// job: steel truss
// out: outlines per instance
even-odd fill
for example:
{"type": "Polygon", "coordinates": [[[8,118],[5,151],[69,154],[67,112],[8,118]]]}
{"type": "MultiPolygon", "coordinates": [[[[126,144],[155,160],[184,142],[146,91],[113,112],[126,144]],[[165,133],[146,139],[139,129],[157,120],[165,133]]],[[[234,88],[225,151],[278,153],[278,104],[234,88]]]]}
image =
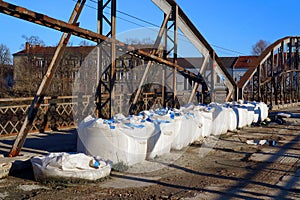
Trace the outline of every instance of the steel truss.
{"type": "Polygon", "coordinates": [[[268,47],[257,59],[253,67],[248,70],[241,79],[238,84],[238,96],[240,99],[260,101],[263,101],[271,106],[275,105],[299,102],[300,99],[299,78],[300,69],[299,64],[299,45],[300,37],[286,37],[277,41],[268,47]]]}
{"type": "MultiPolygon", "coordinates": [[[[108,47],[98,43],[97,50],[98,55],[97,70],[99,74],[97,78],[99,81],[98,88],[96,94],[96,104],[97,116],[101,118],[111,118],[113,114],[112,107],[114,100],[114,86],[116,70],[116,44],[112,43],[108,47]]],[[[104,35],[113,39],[114,41],[116,38],[116,0],[98,0],[98,32],[100,35],[104,35]],[[105,8],[110,8],[111,13],[109,18],[105,17],[104,10],[105,8]],[[107,33],[104,32],[104,27],[105,23],[109,28],[107,33]]]]}
{"type": "MultiPolygon", "coordinates": [[[[212,63],[213,69],[224,75],[229,92],[227,99],[233,94],[235,87],[235,83],[220,61],[211,47],[188,18],[174,0],[169,0],[159,1],[165,3],[172,8],[172,12],[163,10],[166,15],[171,14],[172,16],[168,17],[168,24],[165,25],[167,31],[174,29],[174,36],[172,42],[174,46],[173,50],[173,63],[166,59],[167,54],[162,58],[154,53],[141,50],[125,44],[115,39],[116,13],[116,0],[98,0],[98,33],[78,27],[77,19],[86,0],[78,0],[70,21],[67,23],[27,9],[0,0],[0,12],[18,18],[47,27],[63,32],[63,36],[52,61],[54,63],[49,65],[47,74],[45,76],[33,101],[29,112],[22,128],[18,135],[9,156],[17,156],[21,150],[35,117],[46,90],[54,74],[62,54],[71,35],[73,35],[96,42],[109,48],[99,49],[98,54],[101,60],[104,54],[110,54],[109,67],[104,69],[104,62],[99,62],[98,69],[99,86],[96,101],[98,116],[108,118],[112,116],[111,106],[114,99],[113,89],[115,78],[115,53],[116,48],[131,56],[164,65],[174,70],[174,87],[174,94],[173,99],[176,99],[176,74],[179,73],[183,76],[196,83],[203,84],[203,78],[197,74],[195,74],[184,67],[177,64],[177,46],[178,28],[193,42],[196,48],[204,55],[206,62],[208,58],[212,59],[212,63]],[[111,17],[106,17],[103,11],[109,4],[111,8],[111,17]],[[103,26],[105,22],[110,26],[110,30],[107,34],[103,32],[103,26]],[[108,80],[103,81],[106,76],[108,80]]],[[[214,71],[212,70],[212,76],[210,84],[213,91],[214,85],[214,71]]],[[[165,33],[165,43],[167,43],[167,38],[168,32],[165,33]]],[[[204,64],[200,70],[200,75],[204,70],[204,64]]],[[[191,98],[196,94],[192,93],[191,98]]]]}

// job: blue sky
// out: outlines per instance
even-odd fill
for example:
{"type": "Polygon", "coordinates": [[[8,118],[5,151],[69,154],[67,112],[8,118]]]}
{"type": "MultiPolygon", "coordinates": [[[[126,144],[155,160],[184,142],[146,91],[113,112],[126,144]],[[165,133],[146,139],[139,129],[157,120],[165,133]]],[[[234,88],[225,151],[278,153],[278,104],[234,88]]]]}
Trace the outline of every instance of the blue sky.
{"type": "MultiPolygon", "coordinates": [[[[300,0],[198,0],[177,0],[177,2],[201,33],[216,51],[219,56],[251,55],[252,46],[260,39],[266,40],[272,43],[283,37],[293,35],[300,35],[299,16],[300,0]],[[234,51],[227,51],[221,48],[233,50],[234,51]]],[[[10,48],[11,53],[19,52],[21,46],[25,41],[22,37],[22,35],[30,36],[35,35],[39,36],[47,45],[52,46],[57,44],[61,36],[60,32],[21,20],[1,13],[0,18],[1,29],[0,34],[0,43],[4,44],[10,48]]],[[[51,0],[47,1],[39,0],[5,0],[7,2],[27,8],[47,15],[56,18],[67,21],[75,4],[74,0],[51,0]]],[[[118,10],[129,14],[150,22],[159,26],[163,19],[163,14],[151,0],[117,0],[118,10]]],[[[87,7],[85,7],[79,20],[81,27],[96,31],[97,26],[96,21],[96,0],[87,0],[87,7]]],[[[117,31],[120,35],[124,32],[143,27],[150,27],[151,25],[136,20],[128,17],[119,12],[117,22],[117,31]],[[140,26],[124,21],[123,19],[131,21],[142,26],[140,26]]],[[[73,45],[78,45],[83,39],[72,36],[71,41],[73,45]]]]}

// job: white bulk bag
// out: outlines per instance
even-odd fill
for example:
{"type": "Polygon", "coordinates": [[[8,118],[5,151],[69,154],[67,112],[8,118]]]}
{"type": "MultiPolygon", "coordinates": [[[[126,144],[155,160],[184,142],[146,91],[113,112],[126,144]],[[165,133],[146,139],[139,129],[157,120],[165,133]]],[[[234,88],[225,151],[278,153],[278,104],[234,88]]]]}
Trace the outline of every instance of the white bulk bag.
{"type": "Polygon", "coordinates": [[[180,150],[192,143],[194,138],[194,132],[195,134],[197,124],[196,123],[194,119],[196,117],[192,114],[194,113],[187,113],[185,114],[181,113],[183,114],[179,116],[175,116],[175,117],[173,122],[175,131],[175,137],[171,145],[171,148],[175,150],[180,150]]]}
{"type": "Polygon", "coordinates": [[[219,105],[215,103],[212,103],[208,106],[214,108],[213,114],[212,129],[212,134],[215,135],[220,135],[226,133],[228,130],[228,120],[229,116],[227,116],[227,112],[219,105]]]}
{"type": "MultiPolygon", "coordinates": [[[[129,166],[143,161],[146,157],[147,151],[147,141],[150,135],[155,131],[156,127],[152,123],[148,122],[137,124],[131,124],[117,123],[107,124],[104,120],[100,119],[92,119],[92,123],[89,121],[81,123],[78,129],[78,147],[77,152],[83,152],[89,155],[98,156],[106,160],[111,160],[114,164],[121,162],[129,166]]],[[[132,122],[138,119],[126,119],[132,122]]]]}
{"type": "Polygon", "coordinates": [[[267,119],[268,115],[268,107],[264,102],[260,102],[259,104],[261,111],[261,121],[265,121],[263,120],[267,119]]]}
{"type": "Polygon", "coordinates": [[[232,106],[232,108],[235,113],[237,121],[237,128],[242,128],[246,126],[247,125],[248,113],[246,109],[243,109],[236,106],[232,106]]]}
{"type": "Polygon", "coordinates": [[[208,107],[201,105],[197,105],[194,110],[199,112],[199,115],[201,115],[200,120],[200,121],[202,125],[201,130],[201,134],[202,138],[205,137],[210,136],[212,133],[212,129],[213,113],[214,109],[210,107],[208,107]]]}
{"type": "Polygon", "coordinates": [[[233,110],[232,108],[228,107],[224,107],[223,109],[227,112],[228,120],[228,130],[231,131],[235,131],[237,128],[237,116],[233,110]]]}
{"type": "Polygon", "coordinates": [[[160,156],[166,153],[169,153],[171,149],[171,145],[175,137],[175,128],[173,122],[174,120],[170,118],[169,114],[163,116],[155,115],[153,121],[154,119],[154,124],[158,125],[159,131],[158,131],[154,134],[151,135],[148,140],[147,155],[147,159],[153,159],[158,156],[160,156]]]}

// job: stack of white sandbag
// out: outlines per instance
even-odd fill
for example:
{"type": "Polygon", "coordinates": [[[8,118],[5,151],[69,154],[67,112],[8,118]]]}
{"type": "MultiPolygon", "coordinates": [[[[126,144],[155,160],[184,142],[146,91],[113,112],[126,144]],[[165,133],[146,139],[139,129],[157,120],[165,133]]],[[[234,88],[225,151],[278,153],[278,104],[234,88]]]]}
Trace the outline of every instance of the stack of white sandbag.
{"type": "Polygon", "coordinates": [[[239,101],[221,104],[216,103],[212,103],[208,105],[200,105],[188,104],[178,109],[164,109],[144,111],[135,116],[130,116],[126,117],[119,113],[110,120],[97,119],[89,116],[80,123],[78,129],[78,139],[77,146],[78,152],[83,152],[90,155],[99,156],[104,159],[112,161],[114,163],[122,162],[128,165],[132,165],[141,162],[146,159],[153,159],[158,156],[160,156],[173,150],[180,150],[186,147],[192,143],[210,135],[221,135],[228,131],[232,131],[265,120],[268,115],[268,109],[267,105],[263,103],[239,101]]]}

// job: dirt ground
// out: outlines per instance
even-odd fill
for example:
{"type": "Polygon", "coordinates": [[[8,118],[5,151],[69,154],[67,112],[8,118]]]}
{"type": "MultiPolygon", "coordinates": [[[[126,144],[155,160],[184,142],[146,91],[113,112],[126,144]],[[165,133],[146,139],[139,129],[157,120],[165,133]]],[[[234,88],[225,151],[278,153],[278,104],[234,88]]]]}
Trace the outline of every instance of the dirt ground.
{"type": "MultiPolygon", "coordinates": [[[[0,180],[0,199],[98,199],[300,199],[300,172],[299,168],[300,148],[300,119],[289,119],[283,124],[272,123],[265,125],[245,128],[234,133],[230,132],[218,138],[210,137],[201,142],[194,144],[182,151],[175,151],[162,157],[131,167],[124,172],[112,171],[111,175],[105,179],[94,182],[72,181],[51,181],[43,183],[34,181],[32,169],[29,167],[25,170],[15,172],[8,177],[0,180]],[[267,140],[271,144],[258,145],[246,143],[251,140],[267,140]],[[272,141],[276,142],[275,146],[272,141]]],[[[295,108],[291,111],[299,112],[299,108],[295,108]]]]}

